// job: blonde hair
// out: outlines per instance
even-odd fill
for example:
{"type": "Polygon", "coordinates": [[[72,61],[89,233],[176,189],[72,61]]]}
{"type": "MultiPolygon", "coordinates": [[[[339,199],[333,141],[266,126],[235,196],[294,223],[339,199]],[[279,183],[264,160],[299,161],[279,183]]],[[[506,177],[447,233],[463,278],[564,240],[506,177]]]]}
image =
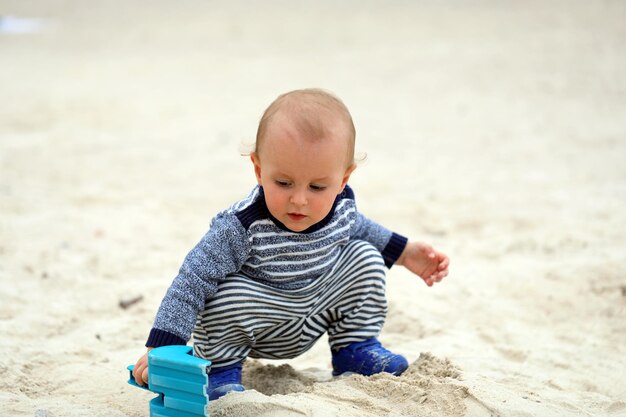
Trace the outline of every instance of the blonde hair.
{"type": "Polygon", "coordinates": [[[277,113],[284,111],[288,112],[289,117],[294,126],[304,135],[309,138],[320,139],[327,137],[330,131],[329,126],[338,122],[343,124],[347,130],[348,152],[348,166],[354,162],[354,154],[356,133],[353,121],[349,111],[343,102],[333,94],[327,91],[315,88],[290,91],[277,97],[267,108],[262,116],[257,130],[256,141],[254,152],[258,154],[260,150],[269,126],[272,120],[277,113]]]}

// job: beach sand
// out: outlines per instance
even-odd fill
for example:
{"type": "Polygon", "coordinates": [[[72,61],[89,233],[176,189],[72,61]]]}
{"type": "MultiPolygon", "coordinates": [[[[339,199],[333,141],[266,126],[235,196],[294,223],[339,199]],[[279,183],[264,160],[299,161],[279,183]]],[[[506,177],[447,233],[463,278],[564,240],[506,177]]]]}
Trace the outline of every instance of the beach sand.
{"type": "Polygon", "coordinates": [[[302,357],[289,361],[248,361],[243,376],[249,391],[210,403],[211,416],[626,416],[626,25],[626,4],[622,1],[500,2],[496,1],[298,2],[32,1],[3,1],[0,34],[0,405],[1,416],[147,416],[150,393],[127,385],[127,367],[139,357],[159,303],[186,254],[207,230],[212,216],[246,194],[254,184],[252,165],[241,152],[252,143],[261,111],[280,93],[301,87],[322,87],[337,93],[351,109],[357,129],[357,151],[368,154],[351,179],[360,210],[393,230],[430,243],[451,256],[451,275],[432,289],[400,267],[389,270],[387,284],[390,312],[380,340],[409,359],[411,367],[404,376],[330,378],[330,355],[324,339],[302,357]],[[123,309],[119,303],[137,297],[141,300],[123,309]]]}

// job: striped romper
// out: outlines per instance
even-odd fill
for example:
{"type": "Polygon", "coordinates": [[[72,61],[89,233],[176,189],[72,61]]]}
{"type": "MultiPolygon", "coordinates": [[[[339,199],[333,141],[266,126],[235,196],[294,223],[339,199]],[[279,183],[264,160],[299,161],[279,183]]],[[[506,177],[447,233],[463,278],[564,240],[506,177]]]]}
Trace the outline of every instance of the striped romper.
{"type": "Polygon", "coordinates": [[[323,220],[302,232],[291,232],[271,215],[266,206],[262,187],[256,186],[249,195],[215,217],[208,232],[187,256],[177,276],[168,290],[160,306],[146,345],[152,347],[187,343],[193,333],[195,355],[212,361],[214,367],[226,366],[243,360],[247,357],[281,359],[295,357],[308,350],[327,331],[331,350],[377,336],[383,326],[387,308],[385,296],[385,266],[391,267],[403,251],[407,239],[366,218],[356,210],[353,191],[348,185],[337,198],[330,212],[323,220]]]}

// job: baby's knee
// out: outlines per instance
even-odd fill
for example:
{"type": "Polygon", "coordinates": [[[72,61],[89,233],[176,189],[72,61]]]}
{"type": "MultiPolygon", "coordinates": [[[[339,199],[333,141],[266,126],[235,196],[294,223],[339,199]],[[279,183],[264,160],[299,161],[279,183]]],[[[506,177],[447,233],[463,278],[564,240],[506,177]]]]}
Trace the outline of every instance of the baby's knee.
{"type": "Polygon", "coordinates": [[[369,242],[362,240],[352,240],[346,246],[346,250],[353,251],[355,257],[356,256],[363,257],[371,260],[375,262],[376,261],[384,265],[384,261],[382,255],[379,251],[374,245],[369,242]]]}
{"type": "Polygon", "coordinates": [[[349,242],[344,249],[342,256],[342,262],[353,267],[349,269],[366,269],[372,271],[377,271],[384,275],[386,274],[386,270],[384,260],[380,252],[369,242],[361,240],[354,240],[349,242]]]}

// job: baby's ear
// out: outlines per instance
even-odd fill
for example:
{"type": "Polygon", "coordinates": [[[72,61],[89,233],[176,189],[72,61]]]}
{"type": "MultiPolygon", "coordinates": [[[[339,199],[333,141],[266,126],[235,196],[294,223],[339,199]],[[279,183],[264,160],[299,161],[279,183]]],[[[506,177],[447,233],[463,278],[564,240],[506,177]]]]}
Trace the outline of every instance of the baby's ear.
{"type": "Polygon", "coordinates": [[[250,154],[250,158],[254,166],[254,170],[257,181],[259,185],[262,185],[261,178],[261,167],[260,160],[257,153],[254,152],[250,154]]]}
{"type": "Polygon", "coordinates": [[[351,175],[356,168],[358,166],[354,163],[353,163],[347,168],[342,181],[342,182],[341,188],[342,192],[348,182],[351,175]]]}

